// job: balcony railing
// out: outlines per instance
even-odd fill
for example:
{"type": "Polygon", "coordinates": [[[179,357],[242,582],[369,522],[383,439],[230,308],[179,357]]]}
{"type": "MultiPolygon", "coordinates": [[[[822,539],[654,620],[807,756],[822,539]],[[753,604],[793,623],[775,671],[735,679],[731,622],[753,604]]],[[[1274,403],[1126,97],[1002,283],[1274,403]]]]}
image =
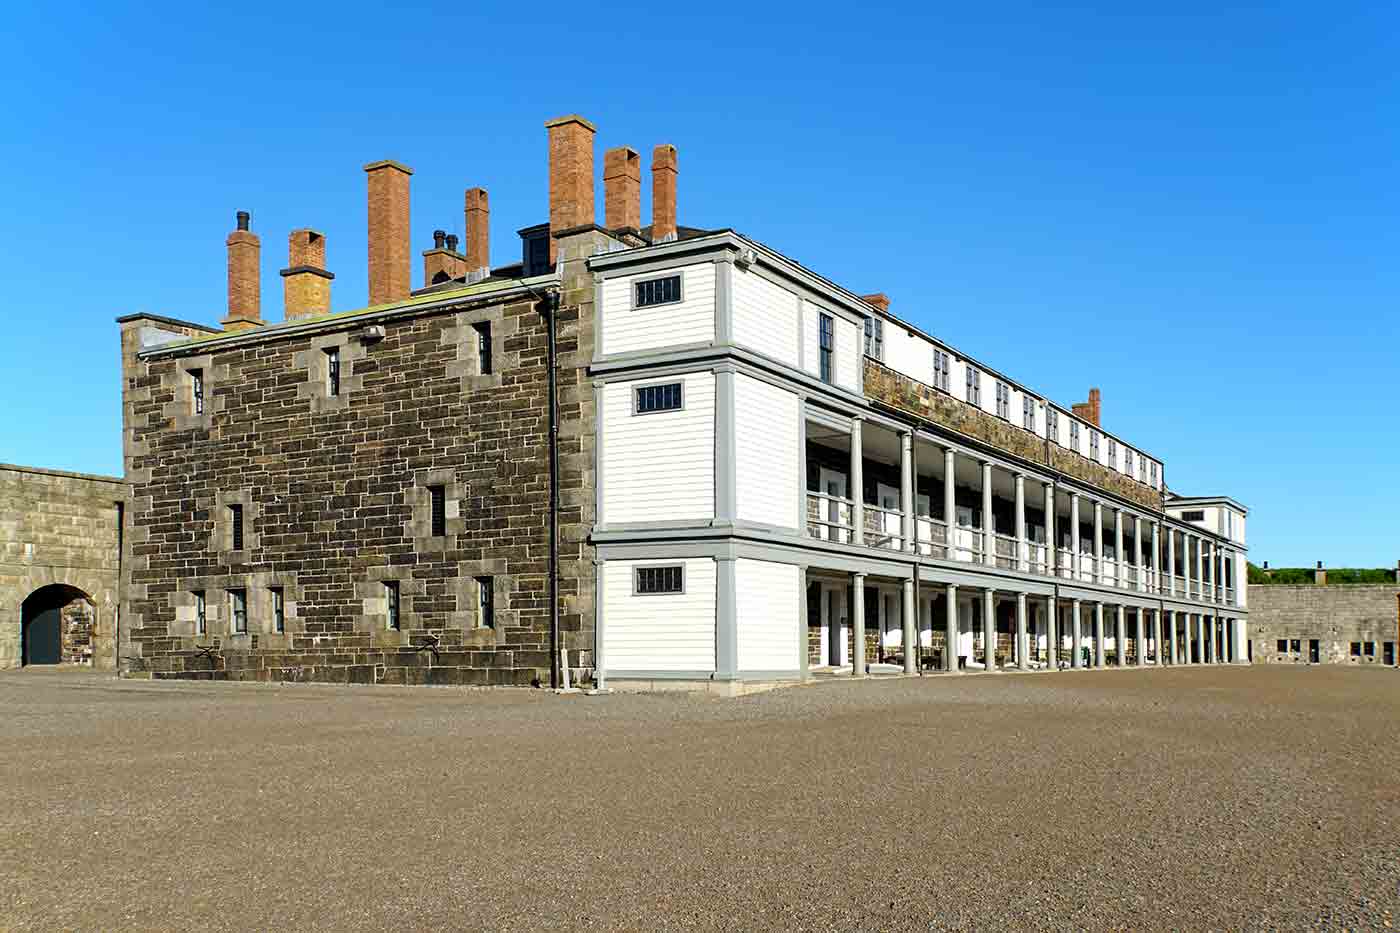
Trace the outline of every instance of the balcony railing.
{"type": "Polygon", "coordinates": [[[980,528],[960,525],[954,531],[950,559],[958,561],[978,563],[982,562],[983,548],[983,533],[980,528]]]}
{"type": "Polygon", "coordinates": [[[922,555],[943,559],[949,559],[947,523],[927,516],[918,516],[916,520],[916,541],[918,553],[922,555]]]}
{"type": "Polygon", "coordinates": [[[1132,565],[1124,563],[1122,566],[1122,586],[1129,588],[1136,588],[1138,584],[1139,573],[1138,568],[1132,565]]]}
{"type": "Polygon", "coordinates": [[[1013,536],[998,534],[994,534],[994,556],[995,566],[1001,569],[1018,569],[1017,550],[1017,539],[1013,536]]]}
{"type": "Polygon", "coordinates": [[[852,544],[853,518],[853,500],[824,493],[807,491],[807,530],[808,536],[816,539],[845,544],[852,544]]]}
{"type": "Polygon", "coordinates": [[[895,509],[889,509],[867,504],[863,507],[864,517],[864,543],[869,546],[893,550],[904,550],[903,519],[903,512],[895,509]]]}

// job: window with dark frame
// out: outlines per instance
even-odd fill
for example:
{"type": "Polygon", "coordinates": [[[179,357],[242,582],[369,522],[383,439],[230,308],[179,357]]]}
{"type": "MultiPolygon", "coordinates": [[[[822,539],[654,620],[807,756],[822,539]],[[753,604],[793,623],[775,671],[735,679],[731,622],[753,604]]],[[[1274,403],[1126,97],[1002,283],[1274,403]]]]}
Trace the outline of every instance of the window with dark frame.
{"type": "Polygon", "coordinates": [[[637,387],[635,391],[635,413],[640,414],[680,410],[683,404],[682,382],[675,382],[637,387]]]}
{"type": "Polygon", "coordinates": [[[1070,446],[1075,452],[1079,452],[1080,448],[1080,427],[1078,421],[1070,420],[1070,446]]]}
{"type": "Polygon", "coordinates": [[[471,325],[476,334],[479,375],[490,375],[493,371],[493,365],[491,343],[491,325],[488,320],[471,325]]]}
{"type": "Polygon", "coordinates": [[[934,387],[941,389],[946,392],[950,390],[950,358],[946,352],[937,349],[933,351],[934,375],[934,387]]]}
{"type": "Polygon", "coordinates": [[[1286,639],[1277,639],[1277,652],[1283,654],[1288,654],[1288,643],[1286,639]]]}
{"type": "Polygon", "coordinates": [[[681,302],[681,276],[677,274],[660,278],[651,279],[635,283],[635,307],[639,308],[671,303],[681,302]]]}
{"type": "Polygon", "coordinates": [[[1110,437],[1108,440],[1108,460],[1110,465],[1116,467],[1117,463],[1117,448],[1116,441],[1110,437]]]}
{"type": "Polygon", "coordinates": [[[877,360],[883,361],[883,319],[868,317],[865,320],[865,344],[864,351],[866,355],[871,356],[877,360]]]}
{"type": "Polygon", "coordinates": [[[635,571],[635,592],[639,595],[676,594],[683,593],[683,568],[680,564],[679,565],[658,566],[638,567],[635,571]]]}
{"type": "Polygon", "coordinates": [[[325,352],[327,364],[327,389],[329,396],[340,396],[341,384],[340,355],[338,348],[326,348],[325,352]]]}
{"type": "Polygon", "coordinates": [[[1035,404],[1033,399],[1029,396],[1023,395],[1023,426],[1026,430],[1035,432],[1035,404]]]}
{"type": "Polygon", "coordinates": [[[1364,655],[1369,658],[1374,658],[1375,654],[1375,643],[1372,641],[1368,641],[1364,643],[1364,655]]]}
{"type": "Polygon", "coordinates": [[[285,633],[285,613],[284,592],[282,587],[270,587],[272,605],[273,623],[273,633],[285,633]]]}
{"type": "Polygon", "coordinates": [[[400,598],[399,581],[390,581],[384,581],[386,608],[386,625],[389,630],[400,630],[400,598]]]}
{"type": "Polygon", "coordinates": [[[1361,642],[1350,642],[1350,654],[1354,657],[1360,657],[1361,653],[1361,642]]]}
{"type": "Polygon", "coordinates": [[[820,361],[819,374],[822,382],[831,383],[833,378],[834,328],[834,320],[829,314],[819,314],[819,337],[820,361]]]}
{"type": "Polygon", "coordinates": [[[1189,510],[1181,512],[1181,520],[1187,522],[1196,522],[1203,521],[1205,517],[1204,510],[1189,510]]]}
{"type": "Polygon", "coordinates": [[[1090,430],[1090,455],[1091,459],[1097,462],[1099,460],[1100,446],[1100,436],[1098,431],[1090,430]]]}
{"type": "Polygon", "coordinates": [[[999,381],[996,384],[996,410],[997,416],[1009,421],[1009,403],[1010,391],[1008,386],[999,381]]]}
{"type": "Polygon", "coordinates": [[[1134,466],[1134,455],[1131,449],[1125,448],[1124,451],[1124,473],[1130,476],[1133,472],[1134,466]]]}
{"type": "Polygon", "coordinates": [[[475,577],[478,591],[477,603],[478,607],[477,626],[481,628],[494,628],[494,581],[491,576],[475,577]]]}
{"type": "Polygon", "coordinates": [[[191,395],[194,414],[199,415],[204,414],[205,400],[205,389],[203,373],[202,369],[197,368],[189,370],[191,381],[191,395]]]}
{"type": "Polygon", "coordinates": [[[430,498],[430,509],[431,537],[445,537],[446,530],[445,485],[432,485],[428,487],[430,498]]]}
{"type": "Polygon", "coordinates": [[[195,635],[203,635],[207,633],[207,612],[205,592],[201,591],[194,591],[193,595],[195,600],[195,635]]]}
{"type": "Polygon", "coordinates": [[[1058,417],[1058,412],[1048,405],[1046,409],[1047,429],[1047,437],[1053,442],[1059,444],[1058,417]]]}
{"type": "Polygon", "coordinates": [[[240,551],[244,549],[244,537],[243,506],[239,504],[232,504],[228,506],[231,536],[231,550],[240,551]]]}
{"type": "Polygon", "coordinates": [[[968,403],[980,407],[980,372],[973,366],[967,363],[966,368],[966,394],[965,398],[968,403]]]}
{"type": "Polygon", "coordinates": [[[231,633],[236,634],[246,634],[248,630],[247,617],[247,599],[246,590],[239,588],[229,590],[231,611],[231,633]]]}
{"type": "Polygon", "coordinates": [[[1296,654],[1301,652],[1301,639],[1293,639],[1290,644],[1291,646],[1291,652],[1296,654]]]}

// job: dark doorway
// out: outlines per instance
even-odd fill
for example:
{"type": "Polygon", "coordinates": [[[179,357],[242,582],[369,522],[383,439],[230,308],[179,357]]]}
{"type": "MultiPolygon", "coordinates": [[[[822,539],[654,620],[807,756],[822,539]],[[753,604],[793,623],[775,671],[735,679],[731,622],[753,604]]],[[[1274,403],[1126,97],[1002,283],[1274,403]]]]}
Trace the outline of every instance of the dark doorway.
{"type": "Polygon", "coordinates": [[[1320,643],[1318,639],[1311,639],[1309,642],[1309,659],[1310,663],[1317,664],[1320,660],[1320,643]]]}
{"type": "Polygon", "coordinates": [[[1383,663],[1388,666],[1394,666],[1396,662],[1395,659],[1395,642],[1385,642],[1383,645],[1383,663]]]}
{"type": "Polygon", "coordinates": [[[59,664],[62,659],[62,610],[76,599],[86,598],[81,590],[61,584],[56,584],[39,588],[25,600],[21,608],[21,662],[23,666],[59,664]]]}

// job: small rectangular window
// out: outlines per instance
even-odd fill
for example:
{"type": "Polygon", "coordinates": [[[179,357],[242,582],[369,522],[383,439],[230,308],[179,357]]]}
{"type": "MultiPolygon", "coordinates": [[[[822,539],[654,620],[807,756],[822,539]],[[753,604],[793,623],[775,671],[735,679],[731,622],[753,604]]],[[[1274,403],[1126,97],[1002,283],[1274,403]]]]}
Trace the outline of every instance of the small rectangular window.
{"type": "Polygon", "coordinates": [[[1035,432],[1035,404],[1033,399],[1029,396],[1023,395],[1023,426],[1027,431],[1035,432]]]}
{"type": "Polygon", "coordinates": [[[635,414],[641,414],[680,410],[683,406],[682,382],[659,384],[636,387],[634,396],[635,414]]]}
{"type": "Polygon", "coordinates": [[[478,591],[478,608],[477,625],[481,628],[494,628],[494,585],[493,577],[475,577],[478,591]]]}
{"type": "Polygon", "coordinates": [[[966,401],[972,405],[980,407],[980,374],[976,368],[970,364],[966,364],[966,401]]]}
{"type": "Polygon", "coordinates": [[[1059,444],[1058,417],[1058,412],[1051,407],[1047,406],[1046,410],[1047,426],[1047,435],[1048,439],[1055,443],[1059,444]]]}
{"type": "Polygon", "coordinates": [[[247,621],[247,604],[246,589],[230,589],[231,629],[232,634],[244,634],[248,632],[247,621]]]}
{"type": "Polygon", "coordinates": [[[270,591],[272,606],[273,633],[285,633],[285,613],[284,592],[282,587],[271,587],[270,591]]]}
{"type": "Polygon", "coordinates": [[[834,320],[829,314],[819,314],[820,375],[821,382],[831,383],[833,379],[834,329],[834,320]]]}
{"type": "Polygon", "coordinates": [[[678,594],[683,592],[683,567],[679,565],[663,566],[637,567],[635,573],[635,592],[639,595],[668,594],[678,594]]]}
{"type": "Polygon", "coordinates": [[[1010,396],[1009,387],[1005,384],[999,381],[996,384],[996,412],[998,416],[1009,421],[1009,398],[1010,396]]]}
{"type": "Polygon", "coordinates": [[[1374,658],[1375,654],[1375,643],[1371,641],[1364,642],[1364,655],[1369,658],[1374,658]]]}
{"type": "Polygon", "coordinates": [[[330,396],[339,396],[341,387],[340,356],[338,348],[326,348],[325,352],[327,365],[327,391],[330,396]]]}
{"type": "Polygon", "coordinates": [[[1293,653],[1300,653],[1301,649],[1301,639],[1293,639],[1290,644],[1292,654],[1293,653]]]}
{"type": "Polygon", "coordinates": [[[204,591],[196,591],[193,593],[195,601],[195,635],[204,635],[207,631],[207,615],[206,600],[204,591]]]}
{"type": "Polygon", "coordinates": [[[1124,473],[1130,476],[1132,475],[1134,466],[1133,452],[1130,449],[1124,448],[1124,473]]]}
{"type": "Polygon", "coordinates": [[[1111,438],[1108,441],[1108,464],[1116,469],[1117,465],[1117,448],[1116,441],[1111,438]]]}
{"type": "Polygon", "coordinates": [[[203,415],[205,406],[205,389],[203,373],[202,369],[197,368],[189,370],[194,415],[203,415]]]}
{"type": "Polygon", "coordinates": [[[933,352],[934,372],[934,387],[941,389],[946,392],[950,390],[950,359],[948,354],[936,348],[933,352]]]}
{"type": "Polygon", "coordinates": [[[239,504],[233,504],[228,506],[231,537],[231,550],[240,551],[244,548],[243,506],[239,504]]]}
{"type": "Polygon", "coordinates": [[[1100,436],[1098,431],[1090,430],[1090,458],[1096,462],[1099,462],[1100,448],[1100,436]]]}
{"type": "Polygon", "coordinates": [[[479,322],[472,325],[476,334],[478,363],[478,375],[490,375],[493,371],[492,351],[491,346],[491,322],[479,322]]]}
{"type": "Polygon", "coordinates": [[[384,581],[386,609],[386,625],[389,630],[400,630],[400,593],[398,581],[384,581]]]}
{"type": "Polygon", "coordinates": [[[445,487],[441,485],[432,485],[428,487],[430,495],[431,533],[432,537],[443,537],[446,533],[445,487]]]}
{"type": "Polygon", "coordinates": [[[1277,652],[1285,655],[1288,651],[1288,644],[1286,639],[1279,639],[1277,642],[1277,652]]]}
{"type": "Polygon", "coordinates": [[[883,319],[867,317],[864,324],[865,334],[865,354],[883,362],[883,319]]]}
{"type": "Polygon", "coordinates": [[[1070,446],[1076,453],[1080,453],[1080,426],[1078,422],[1071,420],[1070,425],[1070,446]]]}
{"type": "Polygon", "coordinates": [[[1204,521],[1205,515],[1204,510],[1189,510],[1181,512],[1181,520],[1185,522],[1197,522],[1204,521]]]}
{"type": "Polygon", "coordinates": [[[1350,652],[1352,657],[1360,657],[1361,653],[1361,642],[1350,642],[1350,652]]]}
{"type": "Polygon", "coordinates": [[[663,304],[681,302],[681,276],[678,274],[635,283],[635,307],[639,308],[663,304]]]}

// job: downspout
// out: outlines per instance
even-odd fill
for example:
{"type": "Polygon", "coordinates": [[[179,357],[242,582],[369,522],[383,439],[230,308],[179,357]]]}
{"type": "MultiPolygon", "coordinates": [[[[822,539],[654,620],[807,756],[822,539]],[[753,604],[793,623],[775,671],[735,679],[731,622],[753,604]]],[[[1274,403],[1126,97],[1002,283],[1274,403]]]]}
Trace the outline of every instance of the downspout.
{"type": "Polygon", "coordinates": [[[559,454],[558,447],[557,368],[556,318],[560,300],[559,291],[548,293],[544,302],[547,332],[549,451],[550,474],[549,481],[549,571],[551,688],[558,689],[561,685],[560,650],[560,629],[558,587],[559,454]]]}

